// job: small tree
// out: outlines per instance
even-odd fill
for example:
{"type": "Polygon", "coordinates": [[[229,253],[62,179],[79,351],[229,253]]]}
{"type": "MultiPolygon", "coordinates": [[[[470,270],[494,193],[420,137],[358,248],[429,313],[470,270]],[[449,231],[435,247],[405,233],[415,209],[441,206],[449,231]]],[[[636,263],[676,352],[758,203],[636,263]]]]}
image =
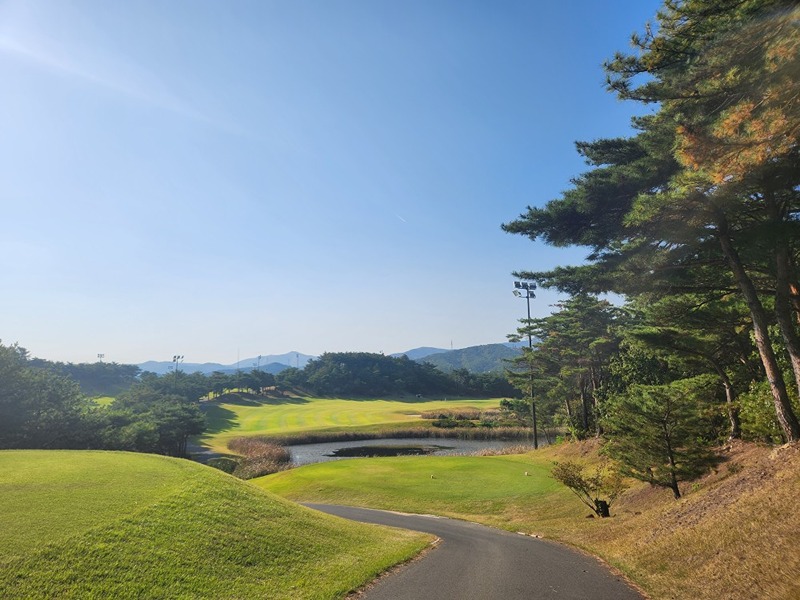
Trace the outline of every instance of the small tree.
{"type": "Polygon", "coordinates": [[[606,453],[620,463],[622,474],[659,486],[671,488],[676,499],[681,497],[678,483],[703,473],[713,460],[713,454],[703,441],[707,427],[701,416],[701,405],[708,394],[713,394],[713,378],[697,377],[664,385],[634,385],[628,393],[615,398],[610,402],[604,422],[608,440],[605,446],[606,453]]]}
{"type": "Polygon", "coordinates": [[[610,516],[610,506],[626,488],[621,476],[617,472],[597,467],[592,474],[586,475],[582,466],[571,461],[554,463],[552,475],[555,479],[566,486],[576,494],[581,501],[590,508],[600,517],[605,518],[610,516]]]}

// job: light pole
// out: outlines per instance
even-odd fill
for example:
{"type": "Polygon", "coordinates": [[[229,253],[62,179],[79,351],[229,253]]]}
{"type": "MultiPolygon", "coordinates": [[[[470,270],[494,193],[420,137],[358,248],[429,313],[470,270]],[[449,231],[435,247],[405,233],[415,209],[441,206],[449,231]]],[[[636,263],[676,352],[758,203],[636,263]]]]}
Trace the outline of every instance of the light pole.
{"type": "Polygon", "coordinates": [[[97,357],[102,364],[105,354],[103,353],[99,353],[98,352],[97,357]]]}
{"type": "Polygon", "coordinates": [[[531,411],[533,426],[533,435],[534,449],[538,449],[537,417],[534,396],[534,380],[532,356],[532,333],[530,327],[530,321],[531,317],[530,310],[530,300],[535,297],[536,283],[515,281],[513,293],[516,297],[525,298],[527,305],[527,322],[526,320],[529,351],[529,384],[531,411]]]}
{"type": "Polygon", "coordinates": [[[177,389],[178,372],[179,368],[179,363],[184,360],[184,355],[174,355],[172,360],[174,363],[174,373],[175,385],[177,389]]]}

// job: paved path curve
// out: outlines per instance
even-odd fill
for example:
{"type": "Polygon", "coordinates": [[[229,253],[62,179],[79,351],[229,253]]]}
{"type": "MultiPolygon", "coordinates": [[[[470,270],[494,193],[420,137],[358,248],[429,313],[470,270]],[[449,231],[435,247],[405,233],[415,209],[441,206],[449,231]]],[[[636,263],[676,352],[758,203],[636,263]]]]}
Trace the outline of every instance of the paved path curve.
{"type": "Polygon", "coordinates": [[[427,532],[442,539],[438,547],[421,560],[413,562],[393,575],[380,580],[363,595],[364,600],[536,600],[540,599],[583,600],[643,600],[642,596],[598,561],[555,543],[458,520],[331,505],[306,504],[311,508],[353,520],[427,532]]]}

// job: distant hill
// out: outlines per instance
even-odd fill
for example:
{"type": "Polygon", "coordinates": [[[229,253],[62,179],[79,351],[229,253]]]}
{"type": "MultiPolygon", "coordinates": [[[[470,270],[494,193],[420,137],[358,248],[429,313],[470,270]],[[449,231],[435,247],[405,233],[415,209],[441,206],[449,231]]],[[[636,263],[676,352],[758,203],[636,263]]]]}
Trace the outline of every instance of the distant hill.
{"type": "MultiPolygon", "coordinates": [[[[257,368],[261,371],[273,374],[277,374],[285,370],[290,368],[289,365],[275,362],[272,362],[268,364],[262,364],[257,368]]],[[[225,374],[237,373],[237,371],[248,372],[256,369],[256,366],[252,364],[245,365],[245,363],[241,363],[238,369],[234,366],[226,366],[216,370],[225,374]]]]}
{"type": "Polygon", "coordinates": [[[392,357],[398,358],[404,355],[412,360],[419,361],[419,360],[432,355],[441,353],[450,352],[450,350],[431,347],[420,347],[404,352],[391,354],[392,357]]]}
{"type": "Polygon", "coordinates": [[[519,347],[510,347],[505,344],[489,344],[442,352],[426,356],[418,361],[430,363],[444,372],[450,372],[456,369],[466,369],[473,373],[502,372],[508,365],[505,361],[519,356],[520,352],[519,347]]]}
{"type": "MultiPolygon", "coordinates": [[[[242,371],[251,371],[259,365],[260,370],[274,374],[290,367],[297,367],[302,368],[312,359],[317,357],[296,352],[290,352],[285,354],[275,355],[263,355],[259,358],[255,357],[242,359],[235,363],[230,364],[210,363],[180,363],[180,370],[186,373],[198,373],[209,374],[216,371],[227,373],[242,371]]],[[[143,371],[148,371],[161,375],[172,371],[175,364],[171,361],[148,361],[137,365],[143,371]]]]}

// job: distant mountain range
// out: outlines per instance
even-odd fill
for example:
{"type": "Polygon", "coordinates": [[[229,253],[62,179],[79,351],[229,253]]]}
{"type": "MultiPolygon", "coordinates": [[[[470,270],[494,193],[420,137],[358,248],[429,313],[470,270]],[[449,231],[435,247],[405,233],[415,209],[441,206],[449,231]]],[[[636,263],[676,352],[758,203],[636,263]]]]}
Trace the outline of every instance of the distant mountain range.
{"type": "MultiPolygon", "coordinates": [[[[303,368],[312,359],[317,357],[311,355],[307,355],[297,352],[290,352],[285,354],[275,355],[263,355],[259,357],[246,358],[228,365],[217,363],[180,363],[180,370],[187,373],[198,373],[209,374],[216,371],[226,373],[233,373],[237,371],[250,371],[258,367],[261,370],[275,374],[290,367],[303,368]]],[[[175,362],[169,361],[148,361],[137,365],[143,371],[148,371],[161,375],[172,371],[175,362]]]]}
{"type": "Polygon", "coordinates": [[[501,373],[509,366],[507,361],[520,355],[519,345],[514,344],[489,344],[427,355],[418,361],[432,364],[444,372],[448,372],[458,369],[466,369],[473,373],[501,373]]]}
{"type": "Polygon", "coordinates": [[[447,349],[428,347],[420,347],[404,352],[392,354],[390,356],[398,358],[404,355],[413,360],[418,361],[431,355],[443,353],[452,351],[447,349]]]}
{"type": "MultiPolygon", "coordinates": [[[[393,357],[407,356],[411,360],[430,363],[445,372],[464,368],[474,373],[502,372],[506,364],[504,360],[518,355],[520,344],[505,343],[476,346],[454,350],[430,347],[419,347],[405,352],[392,354],[393,357]]],[[[232,373],[239,371],[251,371],[257,367],[264,371],[276,374],[290,367],[304,368],[310,360],[318,357],[297,352],[289,352],[284,354],[245,358],[231,364],[209,363],[180,363],[179,369],[184,372],[209,374],[213,372],[232,373]]],[[[137,365],[143,371],[148,371],[161,375],[173,371],[174,361],[148,361],[137,365]]]]}

